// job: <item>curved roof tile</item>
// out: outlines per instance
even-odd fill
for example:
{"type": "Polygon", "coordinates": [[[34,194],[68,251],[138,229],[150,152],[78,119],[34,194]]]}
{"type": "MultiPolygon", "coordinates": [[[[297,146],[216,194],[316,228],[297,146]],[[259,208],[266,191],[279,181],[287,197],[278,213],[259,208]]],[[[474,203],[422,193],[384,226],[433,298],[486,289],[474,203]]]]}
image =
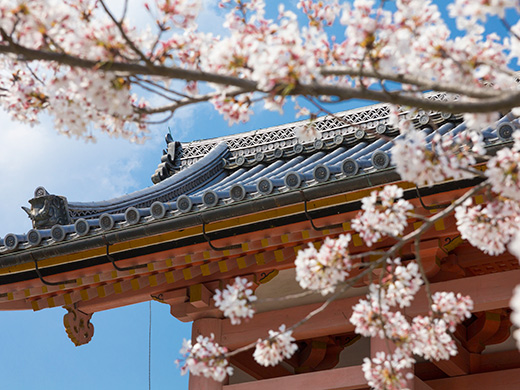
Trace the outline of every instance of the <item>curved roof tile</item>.
{"type": "MultiPolygon", "coordinates": [[[[234,202],[244,202],[277,192],[293,191],[305,187],[310,187],[335,180],[348,180],[356,175],[369,174],[385,168],[391,168],[390,159],[394,139],[401,137],[382,121],[371,127],[365,126],[356,138],[351,133],[339,139],[335,132],[342,129],[327,129],[323,132],[332,132],[336,139],[323,139],[308,145],[299,154],[285,151],[251,164],[240,166],[235,162],[224,164],[224,159],[236,160],[241,149],[234,150],[224,143],[227,137],[211,140],[213,147],[206,146],[207,154],[190,165],[155,185],[127,195],[106,201],[86,203],[68,202],[72,223],[44,229],[32,229],[26,234],[9,234],[0,240],[0,254],[23,249],[49,245],[90,235],[94,235],[124,227],[129,227],[173,216],[211,208],[234,202]],[[378,133],[386,136],[378,139],[378,133]]],[[[467,127],[458,117],[435,114],[437,123],[432,124],[431,117],[427,122],[427,126],[422,125],[424,118],[414,118],[417,127],[428,134],[427,138],[430,142],[435,133],[445,136],[458,134],[467,127]],[[436,133],[431,129],[438,126],[436,133]]],[[[497,129],[483,131],[486,143],[490,145],[498,145],[511,140],[512,132],[520,125],[510,116],[505,116],[498,123],[497,129]]],[[[286,144],[295,145],[294,139],[286,138],[286,144]]],[[[247,135],[254,138],[256,132],[247,135]]],[[[274,140],[273,145],[282,142],[274,140]]]]}

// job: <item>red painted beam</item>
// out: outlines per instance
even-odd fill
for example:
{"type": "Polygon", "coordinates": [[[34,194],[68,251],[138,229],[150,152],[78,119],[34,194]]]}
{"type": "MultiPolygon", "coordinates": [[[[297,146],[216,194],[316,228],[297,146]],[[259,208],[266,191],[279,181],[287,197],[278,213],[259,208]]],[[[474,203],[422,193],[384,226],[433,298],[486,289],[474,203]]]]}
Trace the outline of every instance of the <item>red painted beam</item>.
{"type": "Polygon", "coordinates": [[[295,375],[287,377],[276,378],[223,386],[223,390],[264,390],[269,389],[298,390],[302,389],[325,390],[333,390],[337,389],[346,390],[367,389],[368,386],[362,371],[361,366],[347,367],[317,372],[295,375]]]}
{"type": "MultiPolygon", "coordinates": [[[[431,292],[443,291],[459,293],[470,296],[474,302],[474,312],[486,311],[499,308],[509,307],[509,303],[514,287],[520,283],[520,270],[515,270],[511,271],[503,272],[441,282],[431,284],[431,292]]],[[[427,299],[422,289],[415,298],[411,307],[406,310],[408,315],[415,315],[423,313],[426,306],[427,308],[427,299]]]]}
{"type": "Polygon", "coordinates": [[[513,369],[509,370],[506,370],[470,375],[449,378],[426,381],[425,383],[434,390],[453,390],[470,389],[487,390],[508,389],[506,390],[520,389],[520,369],[513,369]]]}
{"type": "MultiPolygon", "coordinates": [[[[432,292],[439,291],[452,291],[471,296],[475,303],[474,312],[484,311],[499,308],[507,307],[514,287],[520,282],[520,270],[479,276],[430,284],[432,292]]],[[[224,320],[222,324],[222,343],[232,350],[248,344],[266,336],[269,329],[277,329],[282,324],[289,326],[306,316],[309,312],[317,308],[319,304],[307,305],[260,313],[247,323],[239,325],[231,325],[230,320],[224,320]]],[[[349,321],[352,306],[362,297],[351,297],[332,302],[325,310],[295,330],[293,336],[298,340],[329,335],[353,332],[354,328],[349,321]]],[[[427,299],[423,289],[417,295],[411,307],[405,312],[409,315],[424,314],[427,310],[427,299]]]]}
{"type": "Polygon", "coordinates": [[[450,377],[469,374],[470,370],[470,353],[455,339],[457,346],[458,351],[457,355],[453,356],[448,360],[431,361],[435,365],[450,377]]]}

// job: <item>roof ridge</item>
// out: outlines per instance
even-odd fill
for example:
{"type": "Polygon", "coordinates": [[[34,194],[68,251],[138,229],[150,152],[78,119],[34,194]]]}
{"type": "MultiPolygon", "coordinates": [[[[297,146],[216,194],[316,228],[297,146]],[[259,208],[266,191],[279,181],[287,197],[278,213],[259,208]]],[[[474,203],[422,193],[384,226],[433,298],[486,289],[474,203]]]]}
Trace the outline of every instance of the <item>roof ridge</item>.
{"type": "MultiPolygon", "coordinates": [[[[257,153],[273,152],[277,149],[288,150],[299,144],[309,144],[309,142],[302,142],[296,136],[294,130],[298,127],[307,124],[310,120],[302,120],[236,134],[207,139],[181,143],[177,158],[178,164],[175,168],[182,170],[193,164],[209,152],[220,142],[226,142],[231,152],[228,162],[233,165],[241,157],[248,159],[253,159],[257,153]]],[[[384,103],[379,103],[320,117],[313,121],[321,139],[326,142],[333,141],[335,136],[339,135],[346,136],[353,136],[359,131],[363,132],[377,129],[377,125],[387,125],[390,112],[390,104],[384,103]]],[[[430,111],[400,109],[400,115],[410,115],[410,119],[420,125],[420,117],[425,114],[431,116],[441,116],[441,113],[430,111]]],[[[427,97],[434,100],[445,100],[449,98],[446,93],[428,93],[427,97]]]]}

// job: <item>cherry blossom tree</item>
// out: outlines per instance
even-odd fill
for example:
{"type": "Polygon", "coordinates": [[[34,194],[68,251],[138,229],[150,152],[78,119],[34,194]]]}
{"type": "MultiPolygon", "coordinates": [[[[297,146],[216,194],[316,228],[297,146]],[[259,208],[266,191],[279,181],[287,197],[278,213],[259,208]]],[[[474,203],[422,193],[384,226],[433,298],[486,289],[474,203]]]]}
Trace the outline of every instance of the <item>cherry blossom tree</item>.
{"type": "MultiPolygon", "coordinates": [[[[396,241],[389,250],[373,252],[379,259],[366,264],[362,256],[349,254],[350,235],[326,240],[318,252],[312,246],[300,252],[296,261],[297,280],[302,288],[327,296],[324,304],[297,323],[271,331],[254,345],[254,357],[261,365],[274,365],[296,352],[292,330],[318,313],[361,278],[379,268],[380,278],[369,286],[367,297],[354,306],[351,321],[360,335],[387,339],[396,346],[391,353],[382,351],[373,358],[366,358],[363,367],[368,384],[377,389],[398,389],[406,387],[406,372],[419,356],[432,360],[448,359],[458,351],[450,333],[472,312],[472,299],[449,292],[430,293],[428,283],[419,255],[414,261],[401,261],[399,251],[406,243],[419,247],[420,237],[440,219],[454,213],[462,238],[486,253],[496,255],[508,250],[520,256],[520,132],[514,133],[514,144],[489,157],[485,154],[481,130],[495,125],[500,113],[510,112],[511,119],[520,114],[520,91],[516,69],[520,63],[520,3],[516,0],[455,0],[446,9],[462,34],[454,35],[436,4],[426,0],[355,0],[350,2],[299,0],[296,9],[287,9],[281,4],[276,15],[267,17],[264,0],[220,0],[219,5],[225,14],[225,34],[217,35],[199,30],[196,19],[202,8],[202,0],[156,0],[143,6],[152,23],[148,29],[128,24],[126,2],[122,14],[116,15],[104,0],[0,0],[0,87],[3,93],[0,102],[15,120],[34,124],[44,112],[54,118],[55,128],[66,135],[92,139],[95,129],[134,140],[142,140],[151,124],[167,122],[179,108],[208,101],[231,123],[247,121],[254,112],[254,104],[263,103],[267,109],[280,111],[291,102],[309,122],[298,131],[301,138],[311,139],[317,134],[312,122],[317,114],[328,113],[327,104],[354,99],[390,103],[391,111],[390,125],[400,128],[401,136],[393,142],[392,159],[402,179],[423,186],[446,180],[479,176],[483,181],[441,211],[423,219],[420,228],[406,230],[414,209],[397,186],[388,186],[364,199],[352,226],[369,246],[385,236],[396,241]],[[451,138],[417,132],[400,112],[402,106],[464,115],[467,130],[451,138]],[[428,314],[407,319],[400,310],[409,306],[423,285],[431,306],[428,314]],[[489,19],[502,24],[505,33],[499,35],[489,30],[489,19]],[[485,191],[488,200],[485,204],[473,205],[471,197],[485,191]],[[473,168],[478,160],[487,164],[485,173],[473,168]],[[432,99],[428,92],[442,93],[443,99],[432,99]]],[[[213,337],[200,336],[194,343],[184,342],[182,371],[222,380],[233,372],[226,359],[242,350],[230,351],[216,343],[213,337]]],[[[255,297],[247,279],[239,279],[215,295],[215,303],[234,324],[254,316],[255,297]]],[[[511,303],[513,324],[520,326],[520,289],[516,290],[511,303]]],[[[514,332],[520,346],[520,333],[514,332]]]]}

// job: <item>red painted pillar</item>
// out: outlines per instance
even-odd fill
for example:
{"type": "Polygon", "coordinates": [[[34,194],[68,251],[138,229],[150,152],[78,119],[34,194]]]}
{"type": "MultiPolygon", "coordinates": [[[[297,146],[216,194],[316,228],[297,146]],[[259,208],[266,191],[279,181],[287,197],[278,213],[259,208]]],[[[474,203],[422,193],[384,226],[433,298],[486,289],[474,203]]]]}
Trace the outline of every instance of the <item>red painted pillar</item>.
{"type": "MultiPolygon", "coordinates": [[[[193,322],[192,329],[192,343],[196,343],[196,338],[200,335],[209,336],[213,334],[217,343],[221,343],[221,328],[222,320],[214,318],[201,318],[193,322]]],[[[210,378],[206,378],[202,376],[194,376],[190,374],[189,381],[189,390],[222,390],[224,384],[210,378]]]]}

